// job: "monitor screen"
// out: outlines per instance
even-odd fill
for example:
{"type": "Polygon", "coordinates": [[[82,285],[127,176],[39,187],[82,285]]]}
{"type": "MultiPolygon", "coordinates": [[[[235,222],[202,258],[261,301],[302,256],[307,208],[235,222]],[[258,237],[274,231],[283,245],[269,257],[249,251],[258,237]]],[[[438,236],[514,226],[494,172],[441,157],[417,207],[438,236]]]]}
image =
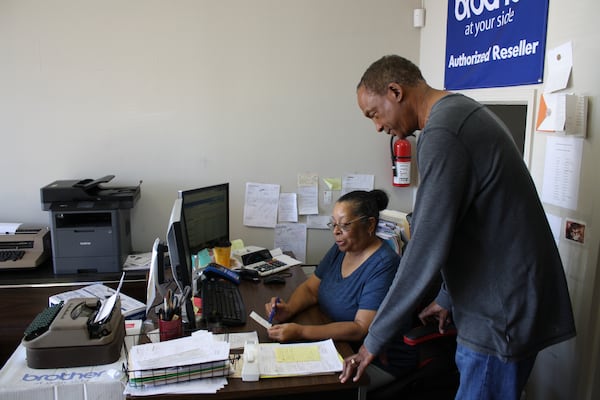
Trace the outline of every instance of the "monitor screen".
{"type": "Polygon", "coordinates": [[[170,262],[173,276],[180,290],[182,290],[187,286],[192,287],[191,257],[186,234],[185,223],[183,219],[182,208],[182,199],[178,198],[175,202],[172,209],[166,236],[170,262]]]}
{"type": "Polygon", "coordinates": [[[179,191],[179,197],[182,201],[182,207],[184,224],[186,229],[187,242],[190,254],[196,254],[201,250],[208,248],[212,248],[221,243],[229,240],[229,183],[222,184],[189,190],[179,191]]]}

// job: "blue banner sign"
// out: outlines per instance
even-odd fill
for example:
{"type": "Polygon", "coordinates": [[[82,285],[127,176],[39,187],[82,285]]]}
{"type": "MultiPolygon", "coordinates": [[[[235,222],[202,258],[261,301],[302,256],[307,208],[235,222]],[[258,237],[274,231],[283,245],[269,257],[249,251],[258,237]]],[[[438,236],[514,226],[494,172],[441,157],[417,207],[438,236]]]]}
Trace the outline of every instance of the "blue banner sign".
{"type": "Polygon", "coordinates": [[[542,83],[543,77],[548,7],[548,0],[448,0],[448,13],[445,70],[445,88],[449,90],[509,86],[542,83]]]}

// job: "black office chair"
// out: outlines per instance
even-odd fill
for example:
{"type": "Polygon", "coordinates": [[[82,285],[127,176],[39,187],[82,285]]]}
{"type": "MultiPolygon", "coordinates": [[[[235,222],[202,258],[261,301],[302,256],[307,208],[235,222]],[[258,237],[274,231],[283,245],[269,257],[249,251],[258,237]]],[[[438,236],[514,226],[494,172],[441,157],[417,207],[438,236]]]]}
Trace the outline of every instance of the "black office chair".
{"type": "MultiPolygon", "coordinates": [[[[416,370],[389,384],[367,393],[367,400],[384,400],[388,399],[417,400],[454,400],[459,384],[459,374],[455,363],[456,341],[456,330],[454,326],[448,327],[443,335],[439,334],[437,323],[433,323],[423,326],[418,317],[418,313],[434,300],[442,283],[442,278],[440,273],[437,278],[431,283],[421,300],[413,316],[414,328],[403,337],[406,344],[417,347],[419,360],[416,370]]],[[[401,239],[404,248],[409,241],[403,233],[401,239]]],[[[411,226],[412,212],[406,218],[411,226]]]]}
{"type": "Polygon", "coordinates": [[[416,370],[401,378],[389,384],[367,393],[367,400],[401,399],[406,400],[449,400],[454,399],[459,383],[459,375],[454,359],[456,347],[456,329],[452,326],[448,327],[444,335],[440,335],[437,329],[437,324],[416,327],[403,337],[406,344],[418,347],[419,362],[416,370]]]}
{"type": "Polygon", "coordinates": [[[418,364],[416,370],[389,384],[367,393],[367,400],[382,400],[386,399],[419,400],[447,400],[454,399],[459,383],[459,375],[455,362],[456,340],[456,328],[452,325],[448,327],[443,335],[439,334],[437,322],[432,322],[424,326],[418,317],[418,313],[433,301],[437,295],[442,282],[441,273],[429,286],[417,307],[413,316],[413,329],[404,336],[404,342],[409,345],[416,346],[418,353],[418,364]]]}

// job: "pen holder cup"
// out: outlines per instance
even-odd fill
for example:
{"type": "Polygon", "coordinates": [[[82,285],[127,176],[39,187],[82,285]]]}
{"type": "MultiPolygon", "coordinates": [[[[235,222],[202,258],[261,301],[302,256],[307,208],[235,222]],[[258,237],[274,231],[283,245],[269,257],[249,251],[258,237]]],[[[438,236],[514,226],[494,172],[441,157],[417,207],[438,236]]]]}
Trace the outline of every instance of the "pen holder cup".
{"type": "Polygon", "coordinates": [[[183,335],[183,327],[181,318],[170,320],[163,320],[159,319],[159,326],[160,342],[165,341],[182,337],[183,335]]]}

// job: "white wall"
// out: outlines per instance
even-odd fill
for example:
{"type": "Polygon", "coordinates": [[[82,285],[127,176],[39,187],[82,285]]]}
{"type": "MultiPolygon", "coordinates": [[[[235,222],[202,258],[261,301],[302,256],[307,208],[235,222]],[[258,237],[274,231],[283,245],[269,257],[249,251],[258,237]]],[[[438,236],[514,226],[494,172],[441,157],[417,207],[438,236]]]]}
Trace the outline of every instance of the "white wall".
{"type": "MultiPolygon", "coordinates": [[[[584,143],[578,207],[575,211],[545,204],[546,211],[562,218],[567,217],[587,222],[584,246],[559,240],[559,248],[563,261],[575,313],[578,336],[573,340],[552,347],[540,353],[528,386],[528,399],[552,400],[557,399],[600,399],[598,360],[599,356],[600,322],[597,309],[593,306],[598,304],[598,290],[600,277],[596,273],[600,263],[598,258],[600,213],[597,206],[600,199],[597,161],[600,157],[600,146],[598,142],[598,132],[600,125],[600,110],[595,104],[600,91],[600,78],[597,72],[597,62],[600,51],[600,30],[596,19],[600,9],[600,4],[592,0],[575,2],[563,0],[550,0],[547,37],[547,51],[568,41],[573,41],[573,52],[574,66],[567,91],[589,96],[588,136],[584,143]]],[[[424,0],[427,11],[427,21],[421,37],[420,65],[427,80],[432,86],[443,87],[444,69],[445,41],[439,38],[445,36],[446,29],[447,1],[424,0]]],[[[539,96],[541,85],[470,91],[465,93],[481,100],[491,99],[512,100],[537,106],[529,97],[534,93],[539,96]]],[[[535,121],[529,120],[529,131],[532,137],[527,161],[540,192],[542,188],[547,134],[535,133],[533,127],[535,121]]],[[[535,111],[528,118],[535,119],[535,111]]]]}
{"type": "MultiPolygon", "coordinates": [[[[55,180],[96,178],[112,173],[117,177],[106,186],[131,186],[142,180],[141,198],[132,212],[133,250],[148,251],[156,236],[164,237],[170,209],[178,191],[228,181],[231,189],[231,237],[244,239],[246,243],[273,247],[273,229],[243,227],[242,222],[245,182],[280,183],[282,192],[296,192],[297,173],[314,172],[323,177],[339,177],[346,173],[375,174],[375,186],[387,190],[392,199],[390,208],[411,210],[413,190],[391,188],[387,136],[378,134],[356,106],[355,87],[367,66],[385,53],[399,53],[418,60],[420,30],[412,28],[412,11],[421,1],[369,0],[315,0],[287,1],[273,0],[171,1],[143,0],[82,2],[73,0],[1,1],[0,8],[0,130],[2,137],[0,222],[49,223],[49,213],[41,210],[39,189],[55,180]]],[[[308,238],[308,262],[317,263],[333,241],[329,232],[310,230],[308,238]]],[[[330,207],[321,206],[321,213],[329,216],[330,207]]]]}

